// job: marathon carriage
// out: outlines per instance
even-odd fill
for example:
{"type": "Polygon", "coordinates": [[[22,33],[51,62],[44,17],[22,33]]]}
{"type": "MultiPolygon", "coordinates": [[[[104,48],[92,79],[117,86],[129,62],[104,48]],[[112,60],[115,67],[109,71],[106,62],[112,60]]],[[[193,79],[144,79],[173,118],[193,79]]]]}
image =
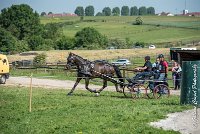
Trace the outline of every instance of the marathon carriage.
{"type": "Polygon", "coordinates": [[[144,77],[146,78],[142,78],[138,80],[135,80],[127,79],[128,83],[127,85],[126,83],[123,89],[123,92],[126,97],[137,98],[155,98],[157,99],[161,97],[169,97],[170,95],[170,90],[167,81],[167,79],[162,80],[155,79],[154,73],[150,74],[152,75],[146,76],[144,77]]]}
{"type": "Polygon", "coordinates": [[[136,98],[142,97],[149,98],[160,98],[161,96],[165,96],[169,97],[170,93],[167,82],[165,81],[160,81],[154,80],[152,76],[145,77],[145,79],[140,79],[136,81],[133,81],[129,79],[125,79],[122,75],[118,66],[109,63],[105,61],[101,61],[97,60],[92,62],[77,55],[72,53],[70,53],[67,59],[67,64],[66,66],[69,70],[72,66],[76,66],[77,70],[77,78],[75,83],[73,87],[69,93],[66,95],[72,95],[73,92],[80,81],[81,79],[85,79],[85,88],[89,91],[98,94],[106,87],[107,87],[107,81],[108,81],[112,82],[115,86],[116,87],[116,91],[122,93],[127,97],[136,98]],[[91,79],[95,79],[96,78],[101,78],[103,81],[103,87],[98,90],[94,90],[89,88],[89,82],[91,79]],[[117,75],[117,79],[115,78],[114,77],[115,73],[117,75]]]}

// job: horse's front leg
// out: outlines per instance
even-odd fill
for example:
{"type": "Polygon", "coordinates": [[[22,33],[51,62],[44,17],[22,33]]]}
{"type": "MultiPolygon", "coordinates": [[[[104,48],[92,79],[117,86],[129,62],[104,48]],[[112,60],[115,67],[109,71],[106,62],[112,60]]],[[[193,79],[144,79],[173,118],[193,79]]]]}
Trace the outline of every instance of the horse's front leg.
{"type": "Polygon", "coordinates": [[[98,90],[97,93],[101,93],[99,92],[103,91],[103,88],[104,90],[107,86],[107,80],[103,79],[103,87],[98,90]]]}
{"type": "Polygon", "coordinates": [[[66,95],[71,95],[80,81],[82,78],[77,78],[75,83],[73,87],[69,93],[66,95]]]}
{"type": "Polygon", "coordinates": [[[96,93],[98,92],[95,90],[93,90],[88,87],[89,85],[89,81],[90,79],[89,78],[85,78],[85,87],[88,91],[96,93]]]}
{"type": "Polygon", "coordinates": [[[122,90],[119,90],[118,84],[116,83],[115,82],[116,91],[122,93],[122,90]]]}

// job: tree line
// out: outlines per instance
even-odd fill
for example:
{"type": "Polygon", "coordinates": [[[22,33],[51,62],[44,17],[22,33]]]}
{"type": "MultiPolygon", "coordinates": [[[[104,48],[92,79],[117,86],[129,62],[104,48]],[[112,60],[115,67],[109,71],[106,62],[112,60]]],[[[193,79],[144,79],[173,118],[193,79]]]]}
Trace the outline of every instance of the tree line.
{"type": "Polygon", "coordinates": [[[11,7],[5,8],[1,11],[0,18],[0,52],[15,53],[34,50],[58,50],[81,49],[104,49],[110,46],[114,46],[117,48],[127,48],[128,43],[121,41],[117,39],[108,39],[107,36],[100,34],[95,28],[89,27],[84,28],[76,33],[74,37],[69,37],[64,35],[62,31],[62,27],[66,25],[70,25],[74,23],[73,21],[68,24],[68,22],[53,23],[41,24],[40,21],[39,14],[32,9],[29,5],[25,4],[20,5],[12,5],[11,7]]]}
{"type": "MultiPolygon", "coordinates": [[[[122,6],[121,11],[119,7],[114,7],[111,11],[111,9],[112,8],[108,7],[103,8],[102,12],[99,12],[95,15],[98,16],[121,16],[119,15],[124,16],[129,16],[146,15],[155,15],[155,11],[154,7],[150,7],[146,8],[147,7],[143,6],[139,8],[136,6],[130,8],[127,6],[122,6]]],[[[76,7],[75,11],[73,12],[79,16],[94,16],[94,7],[90,5],[85,8],[85,9],[81,6],[76,7]]]]}
{"type": "MultiPolygon", "coordinates": [[[[79,16],[119,16],[121,15],[122,16],[130,16],[147,15],[155,15],[155,8],[153,7],[147,7],[143,6],[138,8],[137,6],[130,7],[130,8],[127,6],[122,6],[121,10],[119,7],[115,7],[111,9],[112,8],[108,7],[103,8],[102,12],[100,12],[96,13],[96,15],[95,14],[95,8],[91,5],[87,6],[84,10],[84,8],[85,7],[81,6],[76,7],[75,11],[73,12],[79,16]]],[[[44,12],[42,12],[41,15],[42,16],[46,15],[46,13],[44,12]]],[[[49,12],[48,15],[50,14],[54,14],[51,12],[49,12]]]]}

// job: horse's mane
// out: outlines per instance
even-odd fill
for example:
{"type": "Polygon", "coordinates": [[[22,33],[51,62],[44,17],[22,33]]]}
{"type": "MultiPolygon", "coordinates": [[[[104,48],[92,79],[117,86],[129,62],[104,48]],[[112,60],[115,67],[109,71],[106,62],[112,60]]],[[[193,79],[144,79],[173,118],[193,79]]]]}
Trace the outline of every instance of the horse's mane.
{"type": "Polygon", "coordinates": [[[80,59],[84,61],[90,61],[86,59],[85,59],[78,55],[70,52],[70,54],[75,56],[80,59]]]}

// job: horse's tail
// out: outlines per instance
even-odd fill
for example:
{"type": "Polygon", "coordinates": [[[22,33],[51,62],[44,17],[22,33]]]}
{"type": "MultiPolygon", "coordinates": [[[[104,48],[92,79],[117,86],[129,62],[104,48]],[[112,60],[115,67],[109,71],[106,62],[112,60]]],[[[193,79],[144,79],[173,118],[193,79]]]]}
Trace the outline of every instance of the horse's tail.
{"type": "Polygon", "coordinates": [[[114,65],[113,66],[115,71],[118,78],[121,83],[120,86],[123,87],[123,81],[124,83],[122,75],[118,66],[114,65]]]}

